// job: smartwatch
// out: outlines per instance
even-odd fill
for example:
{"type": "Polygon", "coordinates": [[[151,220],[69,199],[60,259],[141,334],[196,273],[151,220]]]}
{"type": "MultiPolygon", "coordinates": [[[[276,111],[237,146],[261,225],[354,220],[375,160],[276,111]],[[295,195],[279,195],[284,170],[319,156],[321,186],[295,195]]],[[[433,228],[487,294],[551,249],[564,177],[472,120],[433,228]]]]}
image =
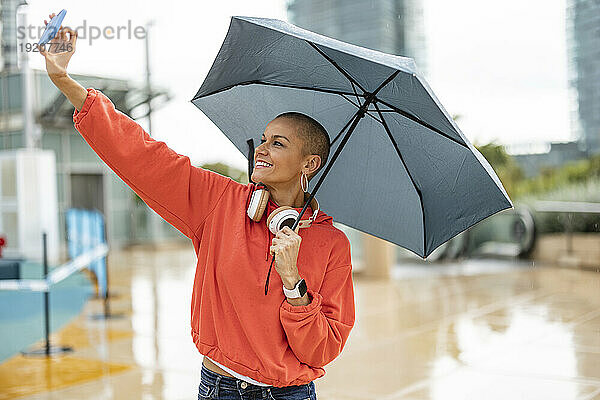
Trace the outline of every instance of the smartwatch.
{"type": "Polygon", "coordinates": [[[304,296],[305,293],[306,295],[307,290],[307,286],[305,281],[303,278],[298,281],[293,289],[287,289],[284,284],[283,286],[283,290],[286,297],[291,298],[300,298],[304,296]]]}

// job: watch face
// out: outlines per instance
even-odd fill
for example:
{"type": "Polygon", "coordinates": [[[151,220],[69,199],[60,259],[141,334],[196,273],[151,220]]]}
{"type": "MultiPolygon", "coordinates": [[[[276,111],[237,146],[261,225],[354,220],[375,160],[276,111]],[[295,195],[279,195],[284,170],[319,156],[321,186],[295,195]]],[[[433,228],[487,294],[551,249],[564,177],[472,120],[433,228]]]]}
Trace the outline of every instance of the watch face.
{"type": "Polygon", "coordinates": [[[298,288],[300,293],[300,297],[304,296],[304,295],[307,291],[307,287],[306,283],[304,279],[302,279],[299,284],[298,288]]]}

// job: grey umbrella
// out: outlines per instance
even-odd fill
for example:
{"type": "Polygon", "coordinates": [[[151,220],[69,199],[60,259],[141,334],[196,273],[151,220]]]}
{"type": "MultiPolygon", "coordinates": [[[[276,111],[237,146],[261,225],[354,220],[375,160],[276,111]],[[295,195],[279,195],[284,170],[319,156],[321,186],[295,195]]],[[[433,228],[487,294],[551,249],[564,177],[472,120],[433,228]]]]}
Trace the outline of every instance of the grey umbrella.
{"type": "MultiPolygon", "coordinates": [[[[232,17],[228,32],[208,74],[192,101],[208,118],[212,120],[243,154],[248,156],[251,174],[255,138],[259,139],[267,123],[281,113],[293,110],[310,115],[324,126],[330,134],[332,155],[326,166],[311,181],[309,202],[319,189],[319,203],[335,220],[408,249],[424,258],[446,241],[490,215],[513,206],[511,201],[490,165],[466,138],[441,104],[417,68],[413,59],[384,53],[350,44],[311,32],[280,20],[249,17],[232,17]],[[321,186],[326,175],[328,184],[321,186]]],[[[308,206],[307,202],[293,229],[308,206]]]]}

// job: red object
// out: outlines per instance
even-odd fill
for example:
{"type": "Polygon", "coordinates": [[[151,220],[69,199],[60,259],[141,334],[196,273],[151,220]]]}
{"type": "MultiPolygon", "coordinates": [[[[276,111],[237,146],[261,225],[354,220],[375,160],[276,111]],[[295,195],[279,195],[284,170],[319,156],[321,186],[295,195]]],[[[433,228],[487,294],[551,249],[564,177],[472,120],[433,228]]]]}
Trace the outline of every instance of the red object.
{"type": "Polygon", "coordinates": [[[5,246],[6,242],[4,237],[2,236],[0,236],[0,258],[2,258],[2,248],[5,246]]]}
{"type": "MultiPolygon", "coordinates": [[[[114,108],[113,103],[99,90],[88,88],[88,94],[80,111],[75,110],[73,116],[75,127],[100,158],[155,211],[192,241],[198,259],[191,304],[191,332],[193,340],[200,353],[237,372],[263,383],[279,387],[306,384],[325,374],[324,366],[334,360],[343,349],[355,320],[355,306],[349,241],[344,233],[332,225],[332,218],[320,210],[312,227],[298,230],[302,240],[297,262],[299,273],[307,282],[310,304],[303,306],[294,306],[288,303],[282,289],[282,282],[274,267],[271,272],[268,295],[263,292],[270,261],[269,249],[273,236],[265,224],[268,214],[278,207],[271,199],[260,223],[254,222],[245,214],[255,184],[243,185],[227,177],[192,165],[189,158],[175,152],[163,142],[154,140],[133,120],[114,108]]],[[[309,218],[313,210],[307,209],[301,219],[309,218]]]]}

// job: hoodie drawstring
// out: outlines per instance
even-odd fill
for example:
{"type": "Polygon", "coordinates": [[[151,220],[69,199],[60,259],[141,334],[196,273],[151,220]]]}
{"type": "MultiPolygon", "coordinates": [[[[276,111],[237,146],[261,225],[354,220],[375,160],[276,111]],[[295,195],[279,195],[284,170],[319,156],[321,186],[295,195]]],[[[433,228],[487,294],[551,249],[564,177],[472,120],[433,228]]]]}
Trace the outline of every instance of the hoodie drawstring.
{"type": "Polygon", "coordinates": [[[270,234],[270,232],[267,228],[267,235],[266,252],[266,256],[265,261],[268,260],[269,252],[270,234]]]}
{"type": "MultiPolygon", "coordinates": [[[[270,252],[269,250],[271,239],[271,234],[269,229],[267,227],[267,235],[266,252],[266,256],[265,260],[268,261],[269,256],[270,252]]],[[[267,295],[268,290],[268,286],[271,269],[273,261],[273,259],[272,258],[271,265],[269,268],[269,272],[268,272],[265,284],[265,295],[267,295]]]]}
{"type": "MultiPolygon", "coordinates": [[[[275,256],[273,255],[270,266],[268,272],[265,284],[265,295],[267,295],[268,291],[269,279],[275,256]]],[[[268,260],[270,252],[269,250],[270,244],[270,238],[271,234],[269,229],[267,229],[267,243],[266,256],[266,260],[268,260]]]]}

